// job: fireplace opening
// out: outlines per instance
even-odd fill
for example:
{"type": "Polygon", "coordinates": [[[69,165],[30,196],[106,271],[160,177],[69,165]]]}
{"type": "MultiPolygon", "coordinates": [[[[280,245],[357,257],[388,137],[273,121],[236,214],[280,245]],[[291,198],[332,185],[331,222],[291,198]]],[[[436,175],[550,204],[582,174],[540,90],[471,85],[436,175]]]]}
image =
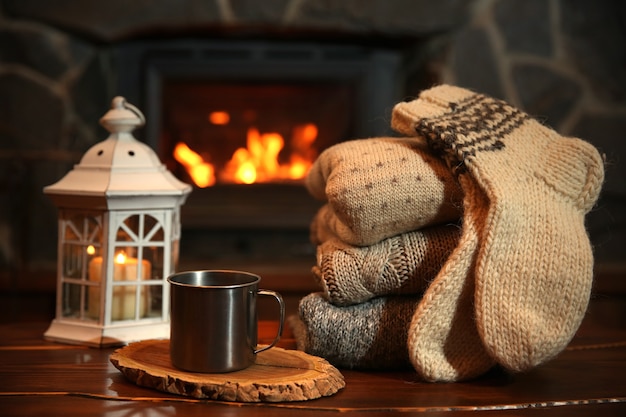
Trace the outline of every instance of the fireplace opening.
{"type": "Polygon", "coordinates": [[[138,136],[154,148],[167,167],[179,178],[195,186],[182,210],[181,267],[224,268],[283,269],[309,274],[316,251],[309,241],[309,224],[322,203],[309,196],[302,181],[309,165],[324,149],[342,141],[391,134],[389,124],[391,108],[399,100],[403,85],[400,69],[400,53],[394,50],[350,44],[265,41],[212,42],[192,39],[137,41],[128,43],[115,50],[120,67],[119,90],[132,102],[141,103],[148,123],[138,136]],[[255,166],[254,174],[233,163],[236,159],[255,166]],[[269,166],[260,167],[259,160],[270,159],[269,166]],[[241,178],[233,174],[240,169],[246,174],[241,178]]]}
{"type": "Polygon", "coordinates": [[[164,81],[163,92],[162,132],[160,143],[168,167],[180,178],[201,188],[232,184],[257,184],[261,183],[300,184],[319,153],[326,148],[347,138],[353,130],[354,88],[348,83],[324,82],[246,82],[228,83],[200,80],[164,81]]]}

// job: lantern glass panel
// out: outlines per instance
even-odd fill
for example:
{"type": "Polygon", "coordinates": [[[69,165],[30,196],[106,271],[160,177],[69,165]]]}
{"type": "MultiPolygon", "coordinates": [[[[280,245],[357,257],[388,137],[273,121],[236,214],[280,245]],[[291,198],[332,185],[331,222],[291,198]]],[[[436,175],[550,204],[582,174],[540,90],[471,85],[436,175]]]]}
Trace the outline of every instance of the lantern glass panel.
{"type": "Polygon", "coordinates": [[[150,279],[152,266],[148,260],[144,259],[138,259],[137,254],[137,248],[128,246],[115,246],[114,251],[113,281],[136,281],[139,279],[145,280],[150,279]]]}
{"type": "Polygon", "coordinates": [[[161,223],[154,217],[149,215],[145,215],[144,218],[144,227],[143,227],[145,239],[152,242],[164,242],[164,231],[161,223]]]}
{"type": "Polygon", "coordinates": [[[88,287],[87,294],[87,317],[91,319],[98,320],[100,316],[101,312],[100,303],[102,287],[99,285],[93,285],[88,287]]]}
{"type": "Polygon", "coordinates": [[[136,317],[136,302],[137,286],[133,285],[113,285],[113,294],[111,308],[111,321],[130,320],[134,320],[136,317]]]}
{"type": "Polygon", "coordinates": [[[163,222],[158,219],[163,217],[162,213],[155,213],[154,216],[146,213],[139,213],[127,216],[120,222],[116,235],[116,241],[113,250],[114,255],[113,282],[113,305],[111,317],[112,321],[138,319],[163,316],[163,281],[166,265],[164,261],[164,255],[165,247],[163,222]]]}
{"type": "Polygon", "coordinates": [[[104,273],[103,266],[102,247],[94,245],[90,245],[85,249],[88,260],[87,277],[88,283],[86,304],[87,302],[87,316],[92,319],[99,320],[101,312],[101,298],[103,275],[104,273]]]}
{"type": "Polygon", "coordinates": [[[81,303],[84,297],[84,286],[79,284],[66,283],[63,284],[62,311],[63,317],[70,318],[82,318],[82,313],[83,309],[81,303]]]}
{"type": "Polygon", "coordinates": [[[137,240],[137,232],[138,228],[136,224],[137,219],[138,215],[134,215],[127,218],[120,226],[117,231],[116,236],[116,242],[132,242],[137,240]]]}
{"type": "Polygon", "coordinates": [[[88,261],[101,245],[102,236],[101,221],[100,217],[82,214],[73,214],[62,220],[63,230],[63,234],[62,238],[63,244],[62,250],[63,256],[63,269],[62,273],[64,278],[86,279],[86,273],[85,269],[88,261]]]}
{"type": "Polygon", "coordinates": [[[102,264],[102,259],[100,254],[102,238],[102,214],[83,212],[68,211],[61,217],[61,249],[62,253],[61,276],[62,285],[61,312],[63,317],[98,319],[99,313],[99,299],[100,283],[91,282],[95,263],[102,264]]]}
{"type": "Polygon", "coordinates": [[[149,313],[150,317],[162,317],[163,299],[163,288],[164,266],[164,246],[155,246],[153,247],[148,247],[143,249],[143,259],[148,260],[152,266],[151,279],[152,281],[148,284],[143,285],[142,290],[146,291],[149,295],[150,302],[149,313]]]}
{"type": "Polygon", "coordinates": [[[148,262],[151,268],[151,271],[149,275],[146,279],[157,280],[161,280],[164,276],[164,246],[151,246],[149,247],[142,248],[142,259],[148,262]]]}
{"type": "Polygon", "coordinates": [[[62,273],[64,278],[81,279],[84,277],[84,272],[86,248],[82,244],[68,243],[63,243],[63,269],[62,273]]]}
{"type": "Polygon", "coordinates": [[[147,317],[154,318],[161,317],[162,315],[163,301],[162,292],[162,285],[154,284],[149,285],[145,285],[141,287],[142,294],[141,297],[142,302],[148,300],[149,304],[146,311],[147,317]]]}

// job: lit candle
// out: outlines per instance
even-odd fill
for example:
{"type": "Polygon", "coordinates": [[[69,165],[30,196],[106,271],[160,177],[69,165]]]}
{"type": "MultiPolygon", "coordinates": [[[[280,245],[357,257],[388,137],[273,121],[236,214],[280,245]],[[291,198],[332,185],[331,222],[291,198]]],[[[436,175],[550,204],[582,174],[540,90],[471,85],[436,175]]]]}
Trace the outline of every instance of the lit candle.
{"type": "MultiPolygon", "coordinates": [[[[112,307],[111,314],[111,320],[131,320],[135,318],[136,286],[126,286],[114,285],[111,303],[112,307]]],[[[115,256],[114,262],[113,281],[136,281],[138,278],[138,259],[126,256],[122,251],[115,256]]],[[[99,318],[100,308],[100,292],[103,286],[89,286],[89,298],[88,313],[91,318],[99,318]]],[[[95,282],[102,282],[102,257],[94,257],[89,263],[89,280],[95,282]]],[[[149,292],[145,289],[141,294],[140,317],[147,315],[149,307],[149,292]]],[[[150,279],[151,273],[151,266],[150,262],[146,260],[142,260],[141,280],[150,279]]]]}

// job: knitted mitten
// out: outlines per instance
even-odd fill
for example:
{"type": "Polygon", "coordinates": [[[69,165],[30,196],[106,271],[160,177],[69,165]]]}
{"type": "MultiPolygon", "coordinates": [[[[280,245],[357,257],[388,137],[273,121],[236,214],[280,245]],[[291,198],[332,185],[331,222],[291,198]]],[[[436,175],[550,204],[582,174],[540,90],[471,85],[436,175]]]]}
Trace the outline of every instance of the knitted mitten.
{"type": "MultiPolygon", "coordinates": [[[[486,204],[482,194],[478,193],[464,198],[464,215],[461,236],[456,247],[424,294],[411,321],[408,336],[408,346],[410,358],[414,367],[426,380],[451,382],[470,379],[486,373],[495,363],[483,346],[476,327],[473,304],[474,284],[474,273],[479,231],[482,230],[486,204]]],[[[461,176],[461,184],[466,180],[461,176]]]]}
{"type": "Polygon", "coordinates": [[[346,307],[339,307],[328,303],[320,293],[312,293],[300,300],[298,317],[294,316],[289,317],[288,322],[294,333],[298,349],[313,355],[323,357],[336,366],[346,368],[371,369],[387,369],[410,368],[406,342],[408,326],[419,298],[410,296],[380,297],[367,302],[346,307]]]}
{"type": "MultiPolygon", "coordinates": [[[[593,254],[584,225],[584,217],[597,201],[604,175],[602,158],[594,147],[579,139],[562,137],[522,112],[501,101],[456,87],[443,85],[423,92],[417,100],[394,107],[393,127],[404,133],[414,132],[427,139],[432,149],[442,152],[449,166],[458,173],[466,200],[476,200],[476,196],[485,196],[486,214],[483,225],[477,228],[480,243],[476,258],[476,278],[475,305],[478,330],[488,353],[506,368],[516,371],[527,370],[552,358],[565,348],[579,326],[588,305],[592,280],[593,254]]],[[[464,221],[472,207],[465,204],[464,221]]]]}
{"type": "Polygon", "coordinates": [[[361,247],[350,245],[338,239],[329,240],[317,247],[317,265],[313,270],[324,291],[326,297],[330,303],[337,305],[349,305],[363,302],[377,296],[395,294],[422,294],[437,274],[452,251],[457,245],[460,233],[459,227],[455,225],[442,225],[405,233],[391,237],[373,245],[361,247]]]}
{"type": "Polygon", "coordinates": [[[326,224],[338,238],[350,244],[359,246],[370,245],[392,236],[429,225],[458,220],[461,216],[460,210],[462,195],[456,180],[442,161],[432,156],[422,138],[377,138],[347,141],[328,148],[316,159],[306,179],[306,186],[312,196],[327,201],[332,210],[326,213],[335,219],[326,218],[326,224]]]}

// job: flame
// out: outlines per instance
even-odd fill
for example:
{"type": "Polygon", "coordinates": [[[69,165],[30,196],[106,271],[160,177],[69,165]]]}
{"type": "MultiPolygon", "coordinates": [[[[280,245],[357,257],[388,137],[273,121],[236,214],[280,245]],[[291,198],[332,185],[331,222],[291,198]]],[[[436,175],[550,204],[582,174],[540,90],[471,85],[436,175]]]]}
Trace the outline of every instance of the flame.
{"type": "MultiPolygon", "coordinates": [[[[256,128],[252,127],[247,130],[246,147],[236,149],[231,158],[225,165],[223,170],[218,174],[220,181],[232,183],[247,184],[285,180],[298,180],[304,178],[316,157],[316,152],[313,146],[318,134],[318,127],[314,124],[310,123],[294,127],[290,143],[292,152],[289,158],[289,163],[281,165],[279,161],[279,155],[285,146],[285,139],[279,133],[262,133],[256,128]]],[[[198,154],[181,142],[176,145],[174,152],[174,158],[185,167],[195,184],[202,188],[216,184],[216,178],[214,166],[207,162],[198,154]]]]}
{"type": "Polygon", "coordinates": [[[273,178],[276,178],[280,168],[278,161],[278,155],[284,146],[284,141],[280,134],[274,133],[261,134],[256,128],[249,128],[247,136],[247,148],[238,148],[226,165],[221,177],[230,182],[249,184],[256,182],[265,182],[273,178]]]}
{"type": "Polygon", "coordinates": [[[215,111],[210,113],[209,112],[208,119],[212,124],[217,125],[225,125],[229,123],[230,121],[230,116],[228,112],[222,111],[215,111]]]}
{"type": "Polygon", "coordinates": [[[114,262],[117,264],[124,264],[126,263],[127,255],[125,254],[126,253],[122,251],[118,253],[117,253],[115,257],[114,262]]]}
{"type": "Polygon", "coordinates": [[[216,181],[214,167],[210,164],[204,161],[201,156],[189,148],[186,144],[180,142],[175,146],[174,153],[175,159],[185,167],[196,185],[201,188],[205,188],[214,185],[216,181]]]}
{"type": "Polygon", "coordinates": [[[312,147],[318,135],[318,127],[314,124],[311,123],[294,127],[292,138],[292,146],[294,150],[291,156],[291,160],[289,172],[289,178],[294,179],[302,178],[305,176],[316,157],[315,149],[312,147]]]}

